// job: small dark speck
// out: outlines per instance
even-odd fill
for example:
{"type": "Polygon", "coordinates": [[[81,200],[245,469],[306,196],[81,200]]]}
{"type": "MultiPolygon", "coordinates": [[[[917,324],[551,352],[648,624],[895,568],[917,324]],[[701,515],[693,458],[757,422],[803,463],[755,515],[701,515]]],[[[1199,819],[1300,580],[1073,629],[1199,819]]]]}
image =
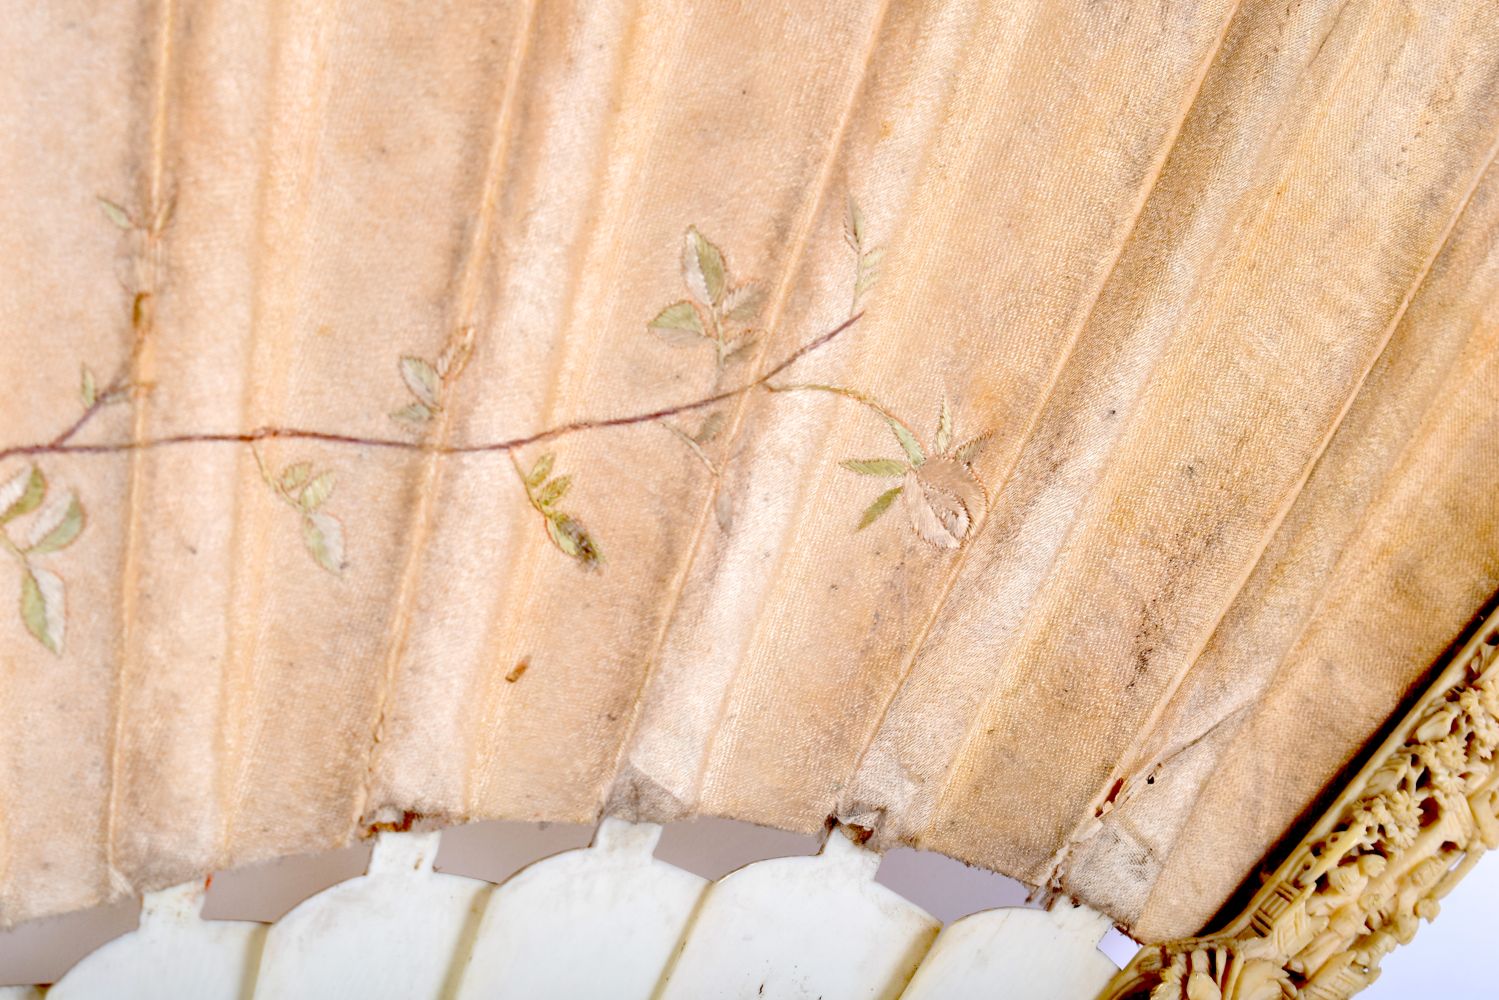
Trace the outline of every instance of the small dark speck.
{"type": "Polygon", "coordinates": [[[197,546],[189,545],[188,544],[187,548],[190,554],[194,555],[198,554],[197,546]]]}
{"type": "Polygon", "coordinates": [[[1185,471],[1188,477],[1195,476],[1195,467],[1191,464],[1185,466],[1185,471]]]}
{"type": "Polygon", "coordinates": [[[1155,778],[1152,774],[1151,776],[1147,776],[1146,783],[1148,785],[1153,785],[1155,778]]]}
{"type": "Polygon", "coordinates": [[[1116,409],[1112,408],[1108,410],[1108,416],[1114,416],[1118,413],[1116,409]]]}

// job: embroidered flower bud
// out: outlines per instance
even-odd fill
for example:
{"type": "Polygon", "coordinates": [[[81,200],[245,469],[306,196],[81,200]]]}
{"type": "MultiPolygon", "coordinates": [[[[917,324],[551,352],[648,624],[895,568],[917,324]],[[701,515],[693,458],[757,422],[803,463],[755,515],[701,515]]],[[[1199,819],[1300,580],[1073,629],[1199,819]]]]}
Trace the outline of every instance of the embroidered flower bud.
{"type": "Polygon", "coordinates": [[[982,487],[970,469],[954,458],[932,458],[921,465],[906,472],[901,495],[904,507],[917,533],[926,541],[940,548],[949,549],[957,548],[969,534],[976,516],[983,508],[985,501],[982,487]]]}

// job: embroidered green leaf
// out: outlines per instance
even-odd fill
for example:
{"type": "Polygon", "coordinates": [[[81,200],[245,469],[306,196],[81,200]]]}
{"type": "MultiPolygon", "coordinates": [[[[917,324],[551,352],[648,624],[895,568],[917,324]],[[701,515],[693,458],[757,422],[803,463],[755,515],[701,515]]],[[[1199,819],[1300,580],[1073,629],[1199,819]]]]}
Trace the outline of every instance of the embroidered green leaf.
{"type": "Polygon", "coordinates": [[[727,282],[726,266],[722,254],[718,248],[699,233],[695,227],[689,227],[685,238],[682,264],[684,281],[690,292],[702,305],[716,307],[722,302],[727,282]]]}
{"type": "Polygon", "coordinates": [[[888,459],[869,459],[865,460],[850,459],[839,462],[842,466],[858,474],[872,476],[891,478],[903,476],[907,468],[906,464],[899,461],[888,459]]]}
{"type": "Polygon", "coordinates": [[[991,434],[987,432],[960,445],[954,450],[953,457],[959,464],[970,465],[979,457],[990,441],[991,434]]]}
{"type": "Polygon", "coordinates": [[[76,539],[84,527],[84,512],[76,496],[70,493],[64,502],[52,504],[40,514],[29,535],[25,553],[33,555],[42,555],[63,549],[76,539]]]}
{"type": "Polygon", "coordinates": [[[560,551],[587,567],[592,568],[602,562],[602,554],[596,543],[588,533],[580,521],[566,514],[555,514],[547,518],[546,527],[549,538],[560,551]]]}
{"type": "Polygon", "coordinates": [[[749,353],[757,342],[757,337],[747,335],[740,337],[733,338],[724,345],[723,359],[725,363],[747,359],[749,353]]]}
{"type": "Polygon", "coordinates": [[[900,445],[913,466],[920,466],[925,460],[924,453],[912,433],[897,419],[887,416],[886,419],[900,445]]]}
{"type": "Polygon", "coordinates": [[[288,466],[284,468],[279,478],[279,485],[281,490],[287,493],[293,493],[307,482],[311,474],[311,465],[307,462],[300,462],[288,466]]]}
{"type": "MultiPolygon", "coordinates": [[[[548,477],[554,465],[555,455],[549,452],[540,457],[529,473],[523,471],[517,459],[512,455],[511,460],[517,476],[521,478],[529,503],[542,516],[548,537],[554,546],[567,555],[588,567],[596,566],[602,559],[599,547],[577,519],[555,508],[571,487],[571,476],[561,475],[548,481],[548,477]]],[[[680,435],[680,431],[663,422],[664,427],[680,435]]]]}
{"type": "Polygon", "coordinates": [[[439,408],[440,378],[434,367],[423,359],[411,356],[406,356],[401,359],[400,366],[402,377],[409,389],[418,400],[434,410],[439,408]]]}
{"type": "Polygon", "coordinates": [[[461,374],[472,356],[477,332],[473,326],[464,326],[455,333],[437,359],[436,370],[442,380],[447,381],[454,379],[461,374]]]}
{"type": "Polygon", "coordinates": [[[694,343],[704,335],[703,325],[697,309],[690,301],[683,300],[664,308],[647,326],[670,343],[681,345],[694,343]]]}
{"type": "Polygon", "coordinates": [[[341,522],[329,514],[318,512],[304,513],[301,524],[303,538],[306,549],[319,566],[336,575],[340,575],[344,567],[344,546],[341,522]]]}
{"type": "Polygon", "coordinates": [[[935,448],[938,454],[945,454],[951,441],[952,431],[952,420],[948,402],[945,398],[941,407],[935,439],[935,448]]]}
{"type": "Polygon", "coordinates": [[[43,502],[47,488],[45,478],[39,467],[34,465],[22,470],[0,487],[0,520],[0,525],[34,510],[43,502]]]}
{"type": "Polygon", "coordinates": [[[858,252],[856,271],[851,308],[858,311],[863,296],[877,283],[880,273],[880,267],[884,250],[877,247],[858,252]]]}
{"type": "Polygon", "coordinates": [[[20,600],[20,612],[22,620],[29,633],[54,654],[62,654],[65,626],[65,595],[63,581],[49,570],[28,566],[24,567],[20,600]]]}
{"type": "Polygon", "coordinates": [[[571,476],[563,475],[552,480],[543,487],[538,493],[535,501],[537,505],[545,511],[549,509],[564,497],[571,485],[571,476]]]}
{"type": "Polygon", "coordinates": [[[418,427],[426,424],[431,418],[433,414],[431,409],[423,403],[414,402],[389,413],[392,419],[418,427]]]}
{"type": "Polygon", "coordinates": [[[304,511],[311,512],[316,511],[332,494],[335,483],[335,473],[330,470],[319,474],[309,482],[298,498],[299,504],[304,511]]]}
{"type": "Polygon", "coordinates": [[[717,436],[721,430],[726,418],[722,411],[715,411],[707,416],[696,433],[691,436],[691,440],[699,444],[707,443],[717,436]]]}
{"type": "MultiPolygon", "coordinates": [[[[900,474],[904,482],[879,497],[865,512],[858,528],[862,529],[884,513],[898,495],[919,537],[941,549],[959,548],[988,508],[988,494],[982,481],[967,463],[982,449],[988,434],[972,439],[950,453],[941,451],[928,460],[912,432],[894,413],[861,391],[829,384],[805,383],[791,385],[768,385],[771,392],[804,391],[828,392],[862,403],[887,422],[909,460],[909,465],[884,459],[846,460],[840,464],[854,472],[871,475],[900,474]]],[[[953,423],[949,405],[944,402],[939,415],[937,441],[950,444],[953,423]]]]}
{"type": "Polygon", "coordinates": [[[126,210],[118,204],[99,196],[97,200],[103,212],[110,221],[119,228],[127,231],[134,228],[134,224],[126,210]]]}
{"type": "Polygon", "coordinates": [[[685,330],[655,327],[653,331],[662,341],[674,347],[692,347],[704,342],[704,335],[685,330]]]}
{"type": "Polygon", "coordinates": [[[855,530],[862,530],[877,520],[891,505],[896,498],[901,494],[903,486],[896,486],[882,493],[865,509],[855,530]]]}
{"type": "Polygon", "coordinates": [[[546,525],[549,538],[556,546],[567,555],[576,557],[580,551],[574,531],[570,530],[577,523],[565,514],[558,517],[547,519],[546,525]]]}
{"type": "Polygon", "coordinates": [[[723,313],[728,320],[738,323],[750,323],[758,317],[764,300],[764,287],[757,282],[747,282],[738,286],[728,293],[723,302],[723,313]]]}
{"type": "Polygon", "coordinates": [[[732,526],[734,511],[734,504],[731,491],[724,489],[720,489],[714,503],[715,519],[721,531],[728,532],[732,526]]]}
{"type": "Polygon", "coordinates": [[[525,484],[529,490],[533,490],[544,482],[551,472],[555,459],[555,453],[546,453],[541,456],[532,468],[531,472],[525,477],[525,484]]]}
{"type": "Polygon", "coordinates": [[[669,424],[663,424],[666,429],[682,440],[700,462],[712,472],[716,472],[716,467],[710,457],[698,441],[678,428],[669,424]]]}
{"type": "Polygon", "coordinates": [[[80,396],[83,404],[86,409],[92,408],[97,400],[97,388],[94,374],[85,363],[81,368],[80,396]]]}
{"type": "Polygon", "coordinates": [[[846,201],[846,210],[844,222],[844,233],[846,241],[856,253],[862,252],[865,235],[865,226],[863,217],[857,202],[853,195],[849,194],[846,201]]]}

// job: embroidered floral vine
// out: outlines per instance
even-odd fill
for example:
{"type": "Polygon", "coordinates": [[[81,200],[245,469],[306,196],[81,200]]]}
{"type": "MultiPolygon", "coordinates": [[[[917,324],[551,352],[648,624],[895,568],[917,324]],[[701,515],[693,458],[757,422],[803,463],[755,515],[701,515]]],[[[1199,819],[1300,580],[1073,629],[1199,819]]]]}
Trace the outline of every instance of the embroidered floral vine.
{"type": "Polygon", "coordinates": [[[603,561],[601,549],[577,518],[560,510],[558,506],[570,488],[572,480],[569,475],[551,476],[556,454],[550,453],[543,454],[527,473],[511,453],[511,460],[533,509],[542,516],[548,538],[557,549],[587,568],[597,568],[603,561]]]}
{"type": "Polygon", "coordinates": [[[988,504],[987,490],[972,467],[989,441],[988,431],[955,445],[951,412],[946,400],[941,404],[935,434],[929,447],[923,447],[911,427],[867,394],[848,388],[820,383],[768,386],[775,392],[810,391],[827,392],[857,401],[878,414],[889,426],[902,452],[901,458],[844,459],[839,465],[861,476],[901,480],[900,484],[887,488],[865,508],[854,530],[860,531],[877,521],[899,498],[911,524],[919,536],[939,549],[956,549],[968,538],[988,504]]]}
{"type": "Polygon", "coordinates": [[[716,378],[721,377],[727,366],[746,358],[758,339],[751,325],[758,318],[763,299],[763,286],[754,281],[733,284],[725,257],[719,248],[703,236],[694,226],[688,228],[684,237],[681,266],[682,278],[690,297],[673,303],[661,310],[648,324],[648,328],[672,346],[691,348],[709,344],[713,347],[716,378]]]}
{"type": "Polygon", "coordinates": [[[414,356],[402,356],[399,365],[400,375],[414,400],[390,413],[391,418],[417,429],[424,429],[435,416],[443,411],[452,384],[461,375],[472,355],[475,341],[474,327],[466,326],[458,330],[434,361],[414,356]]]}
{"type": "Polygon", "coordinates": [[[854,253],[856,261],[856,272],[850,310],[851,315],[859,311],[863,297],[873,287],[879,275],[879,269],[883,256],[883,248],[869,245],[867,227],[863,214],[855,198],[851,194],[847,197],[844,227],[845,240],[854,253]]]}
{"type": "Polygon", "coordinates": [[[66,624],[64,580],[39,560],[72,545],[86,524],[83,507],[71,489],[58,493],[48,502],[49,485],[41,469],[34,464],[22,470],[0,486],[0,546],[14,558],[21,572],[20,613],[22,621],[29,633],[56,655],[62,652],[66,624]],[[19,539],[11,534],[11,522],[23,519],[19,539]]]}
{"type": "MultiPolygon", "coordinates": [[[[727,366],[748,359],[762,334],[751,326],[759,317],[764,297],[764,286],[755,280],[733,283],[724,252],[692,226],[684,234],[680,273],[690,297],[663,308],[646,327],[672,346],[690,348],[711,342],[714,350],[714,387],[719,386],[727,366]]],[[[680,440],[715,480],[723,474],[723,459],[710,453],[710,446],[728,421],[725,411],[712,411],[693,427],[665,421],[661,425],[680,440]]],[[[726,530],[729,523],[724,493],[719,492],[718,524],[726,530]]]]}
{"type": "MultiPolygon", "coordinates": [[[[74,544],[87,523],[82,503],[71,489],[48,496],[49,486],[44,470],[32,462],[0,484],[0,546],[15,560],[20,572],[19,613],[23,625],[34,638],[54,654],[62,653],[66,631],[66,587],[64,579],[41,560],[74,544]]],[[[80,366],[79,394],[83,409],[79,417],[44,446],[22,450],[32,454],[54,453],[65,449],[82,428],[102,409],[128,399],[138,388],[130,381],[135,363],[152,323],[152,280],[156,244],[174,212],[175,198],[169,197],[143,222],[114,201],[97,199],[104,216],[132,240],[131,350],[117,374],[102,386],[87,363],[80,366]]]]}
{"type": "Polygon", "coordinates": [[[901,497],[918,535],[939,548],[955,548],[965,540],[988,500],[971,464],[985,440],[982,436],[952,448],[952,419],[944,403],[932,447],[924,447],[909,426],[861,391],[827,385],[775,386],[772,379],[855,324],[863,299],[878,275],[881,251],[870,243],[864,216],[850,197],[843,232],[856,260],[850,319],[796,349],[758,376],[731,388],[721,388],[727,372],[749,358],[766,333],[754,326],[760,314],[764,287],[754,280],[735,281],[723,251],[694,227],[687,228],[682,244],[681,275],[688,297],[665,306],[646,326],[674,348],[711,347],[713,392],[690,402],[632,415],[571,422],[517,438],[488,443],[449,445],[436,427],[451,405],[452,388],[474,354],[474,328],[460,327],[436,357],[402,356],[397,370],[410,398],[389,415],[416,435],[410,440],[365,437],[290,427],[263,427],[236,433],[201,432],[99,444],[79,443],[73,438],[102,409],[145,391],[133,382],[137,361],[153,322],[157,244],[172,215],[173,198],[139,218],[117,203],[100,198],[103,214],[132,240],[135,271],[130,323],[133,334],[130,354],[114,378],[102,383],[87,364],[80,367],[81,416],[49,442],[0,448],[0,462],[21,456],[32,460],[0,485],[0,543],[20,567],[20,618],[31,635],[52,652],[61,654],[66,622],[63,578],[42,561],[72,544],[85,527],[84,507],[71,489],[48,496],[47,478],[35,459],[45,455],[118,453],[183,444],[236,443],[250,446],[261,478],[272,495],[295,514],[303,548],[319,567],[338,576],[346,567],[344,526],[326,507],[336,486],[336,472],[301,459],[273,471],[257,446],[262,442],[286,439],[443,454],[508,453],[528,502],[556,550],[588,569],[603,564],[602,548],[577,515],[561,508],[573,484],[573,476],[553,473],[557,452],[544,451],[528,469],[517,460],[518,450],[574,433],[647,423],[663,425],[715,477],[722,475],[724,458],[710,450],[729,420],[721,405],[755,389],[825,391],[858,401],[879,414],[892,429],[904,458],[847,460],[843,467],[862,475],[902,479],[867,506],[857,528],[867,527],[901,497]]]}
{"type": "Polygon", "coordinates": [[[251,447],[262,479],[274,494],[298,515],[303,543],[307,552],[320,567],[338,576],[345,569],[343,528],[339,519],[321,509],[333,493],[336,480],[333,470],[316,471],[309,462],[297,462],[286,466],[276,475],[271,474],[258,449],[251,447]]]}

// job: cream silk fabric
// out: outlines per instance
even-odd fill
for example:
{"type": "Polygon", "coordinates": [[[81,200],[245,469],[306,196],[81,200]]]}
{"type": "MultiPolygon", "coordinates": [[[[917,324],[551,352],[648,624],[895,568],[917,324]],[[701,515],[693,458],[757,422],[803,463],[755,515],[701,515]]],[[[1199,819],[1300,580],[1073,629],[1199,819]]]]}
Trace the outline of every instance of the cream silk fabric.
{"type": "Polygon", "coordinates": [[[0,584],[0,920],[18,921],[278,855],[338,846],[375,822],[720,815],[809,832],[832,816],[1083,898],[1148,939],[1197,931],[1374,735],[1499,584],[1499,301],[1499,16],[1492,0],[845,2],[60,0],[11,4],[0,33],[0,507],[10,513],[0,584]]]}

